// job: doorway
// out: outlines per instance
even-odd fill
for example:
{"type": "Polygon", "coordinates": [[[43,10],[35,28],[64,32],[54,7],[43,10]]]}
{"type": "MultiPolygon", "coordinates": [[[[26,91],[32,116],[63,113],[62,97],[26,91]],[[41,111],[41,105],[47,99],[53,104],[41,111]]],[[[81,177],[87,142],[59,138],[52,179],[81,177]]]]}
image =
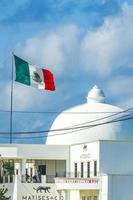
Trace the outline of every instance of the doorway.
{"type": "Polygon", "coordinates": [[[46,175],[46,165],[39,165],[38,168],[39,173],[42,175],[46,175]]]}

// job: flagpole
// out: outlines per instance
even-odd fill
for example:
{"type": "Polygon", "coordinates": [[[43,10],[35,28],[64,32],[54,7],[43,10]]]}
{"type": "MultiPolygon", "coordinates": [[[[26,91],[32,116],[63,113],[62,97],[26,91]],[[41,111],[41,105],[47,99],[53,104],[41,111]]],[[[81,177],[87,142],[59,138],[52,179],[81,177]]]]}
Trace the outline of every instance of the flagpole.
{"type": "Polygon", "coordinates": [[[12,124],[13,112],[13,55],[14,55],[12,51],[12,62],[11,75],[11,95],[10,108],[10,144],[12,144],[12,130],[13,122],[12,124]]]}

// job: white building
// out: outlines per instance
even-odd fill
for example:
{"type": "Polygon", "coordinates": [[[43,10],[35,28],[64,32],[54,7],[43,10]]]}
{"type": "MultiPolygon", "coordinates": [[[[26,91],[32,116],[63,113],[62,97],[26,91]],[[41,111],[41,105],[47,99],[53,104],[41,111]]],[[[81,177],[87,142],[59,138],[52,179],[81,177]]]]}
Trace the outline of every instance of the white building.
{"type": "Polygon", "coordinates": [[[95,85],[88,95],[86,104],[79,105],[64,112],[59,115],[54,122],[49,132],[46,143],[45,145],[21,144],[10,144],[0,144],[0,152],[1,156],[0,163],[0,188],[8,188],[7,196],[11,195],[12,200],[126,200],[124,199],[132,200],[133,196],[133,192],[132,188],[133,182],[133,158],[132,154],[133,150],[133,141],[126,140],[123,134],[120,122],[115,122],[118,118],[125,114],[123,110],[117,107],[104,103],[104,93],[95,85]]]}

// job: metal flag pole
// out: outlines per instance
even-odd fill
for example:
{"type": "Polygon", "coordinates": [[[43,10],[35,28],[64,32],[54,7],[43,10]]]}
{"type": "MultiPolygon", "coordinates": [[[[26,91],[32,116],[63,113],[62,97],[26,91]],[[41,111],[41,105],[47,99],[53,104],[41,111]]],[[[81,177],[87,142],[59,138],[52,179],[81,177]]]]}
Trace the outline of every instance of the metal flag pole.
{"type": "Polygon", "coordinates": [[[12,51],[12,62],[11,75],[11,99],[10,103],[11,101],[10,108],[10,144],[12,144],[12,132],[13,124],[12,120],[13,116],[13,63],[14,55],[12,51]]]}

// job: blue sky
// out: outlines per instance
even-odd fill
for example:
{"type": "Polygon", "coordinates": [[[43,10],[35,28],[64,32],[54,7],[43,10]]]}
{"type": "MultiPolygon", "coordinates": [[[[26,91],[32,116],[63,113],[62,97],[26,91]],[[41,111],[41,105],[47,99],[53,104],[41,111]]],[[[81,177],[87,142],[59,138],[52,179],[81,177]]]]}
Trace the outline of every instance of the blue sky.
{"type": "MultiPolygon", "coordinates": [[[[1,91],[0,106],[0,110],[10,110],[10,86],[12,51],[17,55],[23,58],[29,62],[36,65],[49,68],[54,73],[57,90],[53,93],[49,92],[45,92],[14,83],[14,94],[13,109],[24,111],[51,111],[60,112],[70,107],[81,103],[85,103],[87,94],[93,85],[97,84],[103,89],[106,96],[106,102],[119,106],[125,109],[133,106],[133,92],[132,88],[133,78],[133,41],[132,37],[133,33],[133,1],[115,0],[47,0],[14,0],[10,1],[0,0],[0,31],[1,35],[0,56],[0,78],[1,82],[0,87],[1,91]]],[[[58,113],[52,114],[18,114],[13,114],[13,130],[20,131],[45,130],[49,128],[58,113]]],[[[1,131],[9,131],[9,113],[1,113],[0,127],[1,131]]],[[[45,138],[29,139],[24,139],[22,135],[20,140],[13,139],[14,142],[37,143],[43,143],[45,138]]],[[[1,139],[1,142],[9,142],[9,139],[1,139]]],[[[130,130],[133,128],[130,122],[130,130]]],[[[132,137],[129,130],[129,137],[132,137]]]]}

